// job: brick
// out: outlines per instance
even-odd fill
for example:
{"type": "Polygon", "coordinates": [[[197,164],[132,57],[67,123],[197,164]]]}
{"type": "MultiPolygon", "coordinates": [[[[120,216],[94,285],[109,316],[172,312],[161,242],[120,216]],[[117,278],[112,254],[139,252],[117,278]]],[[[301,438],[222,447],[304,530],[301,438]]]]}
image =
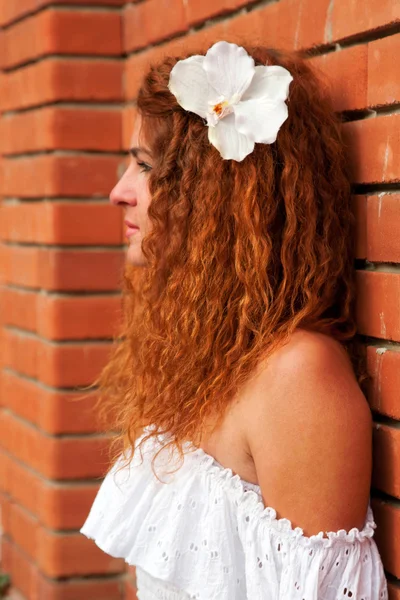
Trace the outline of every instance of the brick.
{"type": "Polygon", "coordinates": [[[20,505],[32,515],[38,519],[40,523],[51,529],[72,530],[78,530],[86,518],[98,490],[99,484],[91,484],[57,483],[45,479],[16,461],[9,458],[9,467],[6,475],[8,486],[12,499],[20,505]]]}
{"type": "Polygon", "coordinates": [[[128,580],[127,580],[125,584],[125,600],[138,600],[137,593],[136,595],[137,590],[132,581],[128,580]]]}
{"type": "Polygon", "coordinates": [[[400,388],[400,353],[383,348],[371,346],[368,346],[367,351],[368,370],[372,377],[369,387],[368,394],[368,400],[373,410],[382,414],[396,419],[400,419],[400,405],[398,399],[398,391],[400,388]]]}
{"type": "Polygon", "coordinates": [[[372,507],[377,525],[375,536],[385,569],[393,575],[398,578],[400,577],[400,547],[399,543],[400,535],[400,511],[399,507],[378,499],[373,500],[372,507]]]}
{"type": "MultiPolygon", "coordinates": [[[[238,14],[224,23],[224,35],[219,38],[238,43],[246,43],[263,44],[267,38],[269,46],[290,49],[308,49],[330,43],[336,39],[337,32],[335,28],[337,24],[338,14],[332,14],[331,2],[327,0],[316,2],[312,0],[304,0],[300,2],[296,0],[282,0],[278,3],[271,3],[264,7],[257,8],[247,14],[238,14]]],[[[341,6],[345,12],[345,0],[338,0],[341,6]]],[[[204,3],[198,3],[198,10],[202,11],[204,3]]],[[[214,2],[215,10],[220,10],[219,4],[214,2]]],[[[394,3],[396,0],[386,0],[387,3],[394,3]]],[[[361,4],[361,0],[356,0],[352,2],[361,4]]],[[[366,7],[367,19],[370,11],[366,7]]]]}
{"type": "Polygon", "coordinates": [[[46,295],[39,297],[37,305],[38,309],[37,330],[39,335],[51,340],[76,339],[92,339],[111,338],[116,334],[117,324],[120,320],[121,306],[121,296],[69,297],[58,297],[46,295]]]}
{"type": "Polygon", "coordinates": [[[0,78],[0,110],[4,111],[29,108],[29,107],[63,101],[117,102],[122,100],[122,78],[124,66],[121,60],[95,60],[83,59],[77,60],[62,58],[49,58],[8,73],[3,73],[0,78]]]}
{"type": "MultiPolygon", "coordinates": [[[[123,255],[120,251],[94,250],[50,250],[37,247],[15,246],[7,246],[3,253],[3,266],[5,270],[4,279],[8,283],[26,288],[42,289],[53,291],[117,291],[120,287],[120,283],[123,260],[123,255]]],[[[25,302],[22,296],[20,302],[25,302]]],[[[31,315],[32,308],[29,309],[31,315]]]]}
{"type": "Polygon", "coordinates": [[[118,178],[118,169],[122,159],[117,156],[85,155],[57,155],[40,155],[32,157],[10,158],[4,159],[4,171],[3,192],[5,196],[15,196],[23,198],[54,197],[77,197],[84,198],[88,196],[94,196],[103,197],[108,195],[118,178]]]}
{"type": "Polygon", "coordinates": [[[4,460],[6,466],[3,470],[1,483],[3,488],[7,490],[12,500],[20,504],[33,515],[37,517],[38,509],[38,500],[40,493],[40,486],[43,485],[44,480],[35,475],[31,470],[24,467],[22,465],[5,454],[2,454],[2,460],[4,460]]]}
{"type": "Polygon", "coordinates": [[[3,539],[2,548],[2,566],[7,573],[11,576],[13,588],[15,593],[14,587],[23,593],[25,597],[15,596],[15,600],[22,600],[31,599],[39,600],[37,595],[37,586],[39,575],[37,567],[26,556],[21,550],[7,539],[3,539]]]}
{"type": "Polygon", "coordinates": [[[13,462],[10,457],[3,453],[0,453],[0,492],[4,495],[8,495],[12,492],[10,492],[9,480],[8,475],[10,467],[10,463],[12,464],[13,462]]]}
{"type": "Polygon", "coordinates": [[[123,26],[123,36],[124,50],[127,52],[144,47],[187,30],[188,26],[185,13],[184,0],[148,0],[135,5],[129,5],[125,8],[123,26]],[[157,13],[158,18],[154,18],[157,13]]]}
{"type": "Polygon", "coordinates": [[[366,259],[368,250],[367,237],[367,207],[368,197],[361,195],[354,195],[352,199],[352,209],[355,216],[356,224],[355,256],[357,259],[366,259]]]}
{"type": "Polygon", "coordinates": [[[187,20],[190,25],[197,24],[216,16],[232,11],[248,4],[249,4],[249,0],[203,0],[201,3],[196,0],[186,0],[186,12],[187,20]]]}
{"type": "Polygon", "coordinates": [[[360,196],[354,196],[354,210],[356,215],[357,229],[357,245],[356,254],[357,258],[365,259],[376,262],[400,262],[400,242],[398,236],[398,230],[400,226],[400,194],[382,193],[378,195],[360,196]]]}
{"type": "Polygon", "coordinates": [[[2,297],[2,311],[4,324],[9,325],[35,333],[49,340],[111,339],[115,335],[121,316],[121,295],[111,296],[66,296],[43,295],[13,288],[5,288],[2,297]]]}
{"type": "MultiPolygon", "coordinates": [[[[0,25],[2,26],[7,25],[20,18],[36,11],[46,6],[60,4],[73,6],[82,4],[82,0],[20,0],[17,2],[5,2],[0,5],[0,25]]],[[[121,6],[125,4],[127,0],[85,0],[85,5],[102,6],[121,6]]]]}
{"type": "Polygon", "coordinates": [[[37,328],[37,302],[38,296],[35,292],[22,290],[18,290],[4,287],[0,296],[3,324],[15,326],[28,331],[35,332],[37,328]]]}
{"type": "MultiPolygon", "coordinates": [[[[50,290],[71,291],[118,291],[120,287],[121,274],[124,256],[122,252],[111,250],[93,250],[88,251],[68,250],[41,251],[41,263],[39,279],[42,288],[50,290]]],[[[117,299],[110,300],[113,305],[118,303],[117,299]]],[[[106,315],[111,318],[111,313],[106,315]]]]}
{"type": "Polygon", "coordinates": [[[227,38],[226,29],[226,23],[222,22],[186,36],[182,36],[167,43],[133,55],[126,59],[125,82],[125,96],[126,100],[135,100],[143,79],[152,64],[155,64],[168,56],[179,56],[188,53],[205,53],[210,45],[221,39],[227,39],[227,41],[233,41],[234,35],[227,38]]]}
{"type": "Polygon", "coordinates": [[[112,579],[102,578],[79,579],[59,580],[50,580],[44,577],[40,579],[39,598],[42,600],[86,600],[90,599],[103,600],[125,600],[123,594],[123,582],[114,576],[112,579]]]}
{"type": "Polygon", "coordinates": [[[186,36],[182,36],[173,40],[167,44],[155,49],[164,55],[171,54],[178,54],[178,55],[187,53],[194,54],[198,53],[205,54],[210,46],[221,39],[226,39],[226,41],[235,41],[230,39],[227,30],[228,24],[232,22],[231,19],[227,21],[222,21],[192,33],[186,36]]]}
{"type": "Polygon", "coordinates": [[[310,62],[324,76],[324,81],[329,87],[330,97],[332,98],[333,106],[335,111],[354,110],[363,109],[368,106],[367,90],[368,82],[368,49],[367,45],[360,45],[340,50],[312,58],[310,62]]]}
{"type": "Polygon", "coordinates": [[[3,371],[2,391],[4,399],[4,405],[11,409],[15,414],[30,422],[50,434],[87,433],[95,433],[99,428],[95,408],[98,396],[93,392],[84,394],[79,392],[64,392],[46,387],[34,381],[20,377],[9,371],[3,371]],[[29,397],[29,402],[25,401],[29,397]]]}
{"type": "Polygon", "coordinates": [[[121,150],[121,115],[119,110],[94,110],[78,108],[50,107],[46,108],[4,116],[0,123],[1,140],[0,149],[4,155],[21,154],[38,151],[59,149],[66,150],[99,150],[112,152],[121,150]]]}
{"type": "Polygon", "coordinates": [[[18,334],[9,330],[3,329],[3,364],[29,377],[36,377],[38,370],[38,340],[30,336],[18,334]]]}
{"type": "MultiPolygon", "coordinates": [[[[260,43],[262,35],[265,35],[268,22],[265,17],[265,8],[247,13],[240,14],[222,23],[224,30],[222,38],[229,42],[246,45],[250,42],[254,44],[260,43]]],[[[196,37],[201,39],[203,35],[208,36],[207,28],[195,34],[196,37]]],[[[204,45],[207,46],[207,36],[204,40],[204,45]]],[[[284,20],[283,10],[281,17],[284,20]]],[[[282,46],[286,43],[282,40],[282,46]]],[[[281,31],[285,30],[284,25],[281,31]]],[[[211,40],[210,45],[214,42],[211,40]]]]}
{"type": "Polygon", "coordinates": [[[46,576],[53,578],[84,575],[91,574],[118,573],[124,570],[124,563],[123,559],[116,559],[104,553],[90,540],[79,534],[56,535],[44,529],[40,529],[38,533],[38,548],[37,559],[39,567],[46,576]]]}
{"type": "Polygon", "coordinates": [[[297,0],[290,0],[287,5],[286,11],[294,12],[297,7],[298,12],[294,40],[294,49],[307,49],[316,46],[323,45],[329,41],[329,17],[331,4],[330,0],[318,0],[318,3],[313,0],[303,0],[300,2],[297,0]]]}
{"type": "Polygon", "coordinates": [[[400,175],[399,163],[396,159],[400,151],[400,131],[398,126],[399,120],[399,115],[386,116],[345,123],[342,129],[351,159],[351,174],[353,183],[371,183],[394,182],[398,180],[400,175]]]}
{"type": "Polygon", "coordinates": [[[400,224],[400,194],[381,194],[367,197],[367,259],[371,261],[396,262],[400,262],[400,240],[399,236],[400,224]]]}
{"type": "Polygon", "coordinates": [[[121,54],[121,19],[119,14],[115,12],[59,10],[48,9],[21,21],[5,30],[4,35],[2,65],[5,70],[45,56],[53,54],[117,56],[121,54]]]}
{"type": "Polygon", "coordinates": [[[398,67],[396,59],[400,52],[400,34],[397,34],[372,42],[368,44],[368,105],[375,106],[390,105],[399,102],[400,98],[400,82],[398,76],[398,67]]]}
{"type": "MultiPolygon", "coordinates": [[[[3,261],[4,279],[6,283],[10,283],[21,284],[27,287],[36,288],[40,287],[40,267],[42,252],[38,247],[31,248],[12,246],[8,246],[4,248],[2,257],[3,261]]],[[[28,312],[24,318],[24,324],[27,324],[32,318],[34,307],[30,307],[28,312]]],[[[19,297],[19,306],[26,304],[23,297],[19,297]]]]}
{"type": "Polygon", "coordinates": [[[107,450],[109,445],[108,439],[104,436],[76,437],[65,437],[59,438],[43,435],[40,430],[30,425],[11,414],[3,412],[0,416],[1,445],[15,457],[45,477],[57,480],[64,480],[82,478],[94,478],[104,476],[108,466],[107,450]]]}
{"type": "Polygon", "coordinates": [[[357,321],[360,334],[388,340],[400,341],[400,322],[398,316],[398,307],[400,304],[400,275],[396,273],[365,271],[356,271],[357,291],[357,321]]]}
{"type": "Polygon", "coordinates": [[[43,485],[38,503],[38,515],[42,522],[49,528],[67,530],[79,529],[82,525],[88,515],[98,490],[99,485],[81,484],[53,484],[43,485]]]}
{"type": "Polygon", "coordinates": [[[334,41],[377,29],[391,24],[400,19],[400,6],[397,0],[370,0],[366,2],[363,0],[336,0],[333,4],[331,15],[331,23],[332,39],[334,41]]]}
{"type": "Polygon", "coordinates": [[[40,244],[75,245],[120,245],[123,237],[122,221],[120,212],[115,207],[108,204],[85,200],[81,203],[71,202],[44,202],[7,204],[3,202],[0,229],[0,237],[4,240],[15,242],[35,242],[40,244]]]}
{"type": "Polygon", "coordinates": [[[327,40],[327,21],[329,13],[329,0],[320,0],[316,2],[312,0],[304,0],[300,2],[296,0],[282,0],[281,2],[268,4],[251,12],[251,16],[239,15],[227,22],[227,32],[229,36],[234,30],[238,37],[234,41],[245,41],[257,44],[265,44],[265,40],[268,39],[268,46],[289,49],[306,49],[325,44],[327,40]],[[255,36],[252,35],[255,27],[255,36]]]}
{"type": "Polygon", "coordinates": [[[374,465],[372,479],[372,484],[379,489],[390,495],[400,498],[400,430],[390,426],[374,423],[374,465]]]}
{"type": "Polygon", "coordinates": [[[52,345],[44,343],[38,346],[38,359],[39,363],[38,374],[39,379],[48,385],[56,387],[68,387],[90,385],[99,374],[109,356],[110,346],[109,342],[87,342],[82,344],[78,343],[70,343],[66,345],[52,345]]]}
{"type": "Polygon", "coordinates": [[[67,388],[90,385],[98,375],[108,360],[111,348],[111,344],[107,342],[90,342],[50,343],[34,336],[30,336],[11,330],[4,330],[4,364],[18,373],[37,379],[49,386],[67,388]]]}
{"type": "Polygon", "coordinates": [[[121,591],[122,585],[119,579],[103,577],[92,577],[87,580],[81,578],[68,580],[55,580],[46,578],[24,553],[7,539],[4,539],[2,548],[4,560],[4,570],[10,574],[12,578],[13,585],[25,594],[25,598],[10,596],[9,600],[51,600],[86,600],[90,599],[103,600],[122,600],[123,596],[121,591]]]}
{"type": "Polygon", "coordinates": [[[5,534],[9,534],[11,526],[10,521],[11,523],[11,512],[12,498],[6,494],[0,492],[0,506],[2,517],[2,528],[5,534]]]}
{"type": "Polygon", "coordinates": [[[126,59],[125,74],[125,96],[127,100],[131,100],[135,99],[142,83],[144,77],[151,64],[156,63],[161,53],[159,48],[155,48],[141,53],[132,55],[126,59]]]}
{"type": "Polygon", "coordinates": [[[90,573],[117,573],[123,570],[123,560],[113,558],[103,553],[92,543],[82,535],[73,533],[61,534],[55,534],[40,526],[39,522],[16,504],[12,504],[10,521],[12,538],[15,542],[31,559],[36,560],[40,570],[49,577],[61,577],[79,575],[90,573]]]}
{"type": "Polygon", "coordinates": [[[10,520],[10,534],[15,542],[26,554],[32,558],[35,557],[37,550],[37,535],[39,527],[40,526],[38,520],[15,503],[11,503],[10,520]]]}

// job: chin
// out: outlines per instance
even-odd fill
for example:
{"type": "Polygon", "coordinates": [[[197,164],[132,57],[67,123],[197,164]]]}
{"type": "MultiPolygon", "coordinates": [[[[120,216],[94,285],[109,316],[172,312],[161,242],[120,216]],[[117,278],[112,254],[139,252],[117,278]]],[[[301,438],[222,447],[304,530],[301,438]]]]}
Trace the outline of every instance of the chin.
{"type": "Polygon", "coordinates": [[[143,267],[146,266],[145,260],[142,252],[140,244],[131,244],[127,249],[126,258],[126,262],[133,266],[143,267]]]}

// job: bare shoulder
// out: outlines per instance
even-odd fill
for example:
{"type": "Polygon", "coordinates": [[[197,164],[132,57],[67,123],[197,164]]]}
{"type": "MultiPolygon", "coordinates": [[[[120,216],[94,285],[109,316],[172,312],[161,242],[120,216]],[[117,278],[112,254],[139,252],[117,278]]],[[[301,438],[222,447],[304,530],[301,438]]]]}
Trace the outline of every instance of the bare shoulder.
{"type": "Polygon", "coordinates": [[[363,528],[369,497],[372,462],[372,417],[367,401],[358,384],[347,354],[338,342],[322,334],[299,330],[285,347],[278,350],[252,381],[243,422],[247,444],[254,463],[265,504],[276,509],[279,517],[289,518],[293,525],[302,527],[306,535],[312,535],[321,531],[336,531],[340,529],[363,528]]]}

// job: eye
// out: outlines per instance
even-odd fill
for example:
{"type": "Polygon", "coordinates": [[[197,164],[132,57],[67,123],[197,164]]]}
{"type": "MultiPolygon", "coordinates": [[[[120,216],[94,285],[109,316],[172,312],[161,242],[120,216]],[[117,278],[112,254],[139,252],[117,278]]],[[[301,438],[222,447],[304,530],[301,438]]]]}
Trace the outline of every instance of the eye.
{"type": "Polygon", "coordinates": [[[152,168],[151,166],[143,162],[141,162],[137,161],[137,164],[140,168],[141,166],[140,172],[147,172],[151,170],[152,168]]]}

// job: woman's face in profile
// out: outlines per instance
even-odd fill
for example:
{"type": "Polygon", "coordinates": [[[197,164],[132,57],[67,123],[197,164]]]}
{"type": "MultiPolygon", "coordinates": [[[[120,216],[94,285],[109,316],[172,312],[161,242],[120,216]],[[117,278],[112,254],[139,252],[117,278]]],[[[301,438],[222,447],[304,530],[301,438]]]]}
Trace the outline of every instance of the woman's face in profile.
{"type": "Polygon", "coordinates": [[[141,249],[141,241],[148,231],[148,218],[147,213],[151,198],[148,183],[149,173],[153,164],[150,151],[145,145],[140,143],[139,137],[141,122],[141,118],[139,114],[135,121],[135,125],[131,139],[130,160],[129,166],[121,178],[112,190],[109,197],[111,204],[121,206],[124,210],[124,226],[128,242],[127,261],[134,266],[145,266],[146,262],[141,249]]]}

